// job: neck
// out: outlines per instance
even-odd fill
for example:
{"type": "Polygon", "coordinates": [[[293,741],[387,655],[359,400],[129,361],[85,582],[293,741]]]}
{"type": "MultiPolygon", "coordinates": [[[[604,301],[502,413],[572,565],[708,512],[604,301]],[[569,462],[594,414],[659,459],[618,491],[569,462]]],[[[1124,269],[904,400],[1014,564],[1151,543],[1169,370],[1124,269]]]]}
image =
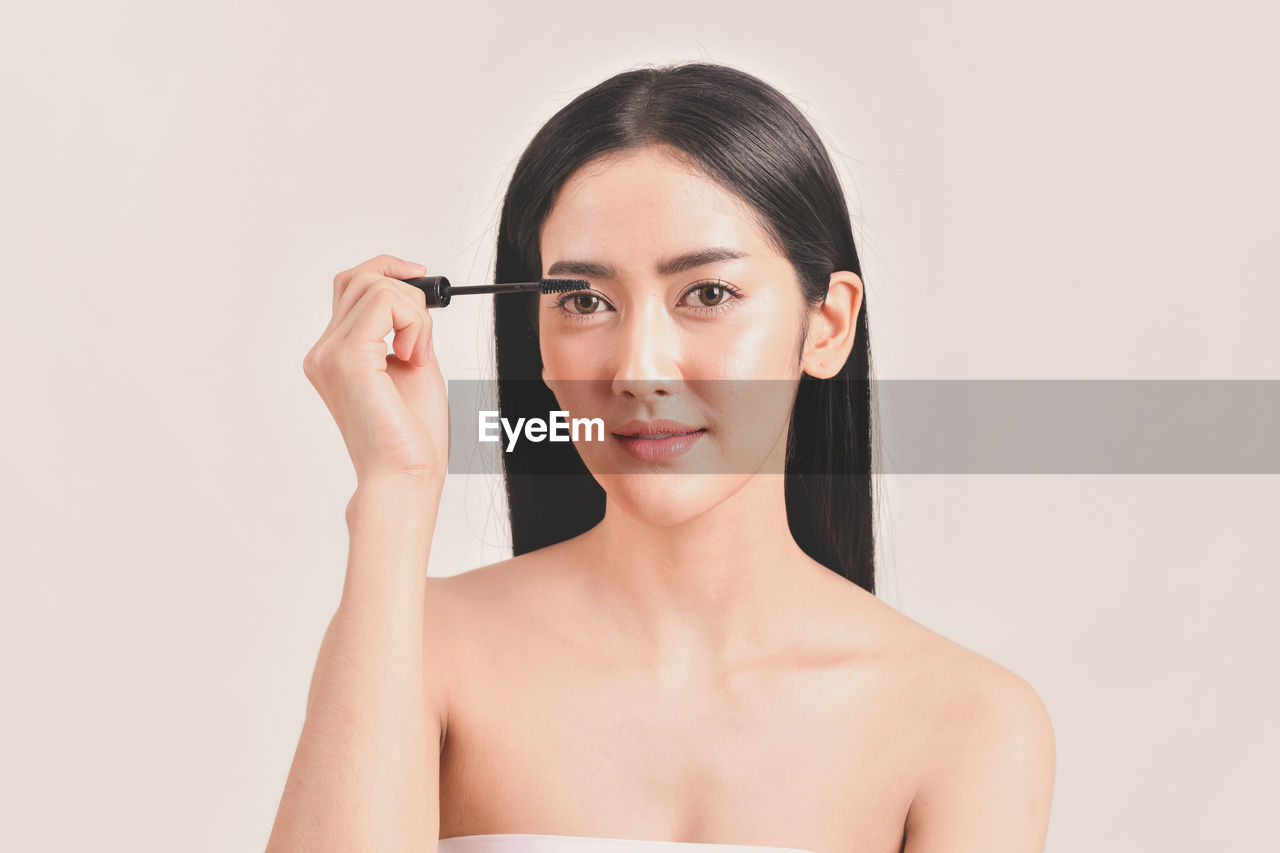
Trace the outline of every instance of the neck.
{"type": "Polygon", "coordinates": [[[707,512],[674,525],[656,526],[608,500],[604,520],[578,539],[591,559],[583,564],[591,575],[592,596],[598,607],[610,617],[625,641],[636,641],[664,674],[675,676],[682,670],[716,668],[757,657],[786,639],[785,627],[799,602],[800,587],[817,570],[828,571],[807,557],[792,537],[787,521],[783,475],[754,475],[742,488],[707,512]]]}

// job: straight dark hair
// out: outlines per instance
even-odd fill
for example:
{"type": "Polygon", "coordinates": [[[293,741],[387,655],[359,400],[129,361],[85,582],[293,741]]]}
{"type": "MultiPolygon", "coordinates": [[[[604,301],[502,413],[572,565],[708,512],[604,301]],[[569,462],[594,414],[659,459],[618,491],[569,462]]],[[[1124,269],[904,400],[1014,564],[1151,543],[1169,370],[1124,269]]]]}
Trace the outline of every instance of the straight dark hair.
{"type": "MultiPolygon", "coordinates": [[[[775,245],[796,269],[806,303],[815,307],[825,300],[832,271],[861,272],[845,199],[827,152],[810,123],[782,93],[754,76],[726,66],[700,62],[630,70],[611,77],[571,100],[538,131],[519,159],[504,198],[498,234],[495,281],[501,283],[541,279],[540,231],[563,184],[579,167],[605,154],[663,143],[684,160],[753,206],[775,245]]],[[[825,380],[802,375],[790,420],[785,479],[787,521],[795,541],[811,558],[875,594],[872,475],[872,404],[866,298],[857,318],[853,351],[838,374],[825,380]]],[[[583,533],[604,518],[605,495],[570,442],[523,442],[502,457],[515,555],[553,544],[583,533]]],[[[494,298],[494,323],[499,411],[502,418],[543,417],[560,406],[541,378],[542,365],[536,321],[538,294],[494,298]]]]}

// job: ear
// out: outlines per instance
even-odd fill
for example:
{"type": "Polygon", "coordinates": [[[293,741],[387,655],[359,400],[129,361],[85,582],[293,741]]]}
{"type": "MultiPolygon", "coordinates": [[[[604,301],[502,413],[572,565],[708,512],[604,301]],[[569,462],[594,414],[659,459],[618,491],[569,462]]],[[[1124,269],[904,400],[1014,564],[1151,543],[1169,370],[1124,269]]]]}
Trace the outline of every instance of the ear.
{"type": "Polygon", "coordinates": [[[810,312],[808,332],[801,357],[801,365],[804,372],[816,378],[824,379],[834,376],[846,363],[854,343],[857,321],[862,306],[864,290],[862,281],[858,275],[847,271],[836,271],[831,274],[826,298],[823,304],[810,312]]]}

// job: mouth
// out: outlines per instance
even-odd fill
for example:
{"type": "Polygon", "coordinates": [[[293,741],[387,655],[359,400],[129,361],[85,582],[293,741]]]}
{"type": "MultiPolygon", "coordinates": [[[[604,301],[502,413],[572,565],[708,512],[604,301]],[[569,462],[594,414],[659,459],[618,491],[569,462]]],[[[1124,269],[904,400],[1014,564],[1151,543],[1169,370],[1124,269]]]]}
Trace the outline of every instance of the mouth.
{"type": "Polygon", "coordinates": [[[649,441],[660,441],[672,438],[703,433],[705,429],[679,422],[664,419],[653,421],[630,420],[613,431],[613,435],[619,438],[625,438],[649,441]]]}
{"type": "Polygon", "coordinates": [[[621,433],[613,433],[619,438],[642,438],[646,441],[662,441],[663,438],[674,438],[678,435],[691,435],[695,433],[704,433],[708,430],[704,428],[702,429],[691,429],[683,433],[631,433],[629,436],[621,433]]]}
{"type": "Polygon", "coordinates": [[[653,422],[629,421],[612,434],[622,448],[634,457],[642,461],[662,461],[677,457],[687,452],[706,432],[706,428],[698,428],[678,422],[662,420],[653,422]]]}

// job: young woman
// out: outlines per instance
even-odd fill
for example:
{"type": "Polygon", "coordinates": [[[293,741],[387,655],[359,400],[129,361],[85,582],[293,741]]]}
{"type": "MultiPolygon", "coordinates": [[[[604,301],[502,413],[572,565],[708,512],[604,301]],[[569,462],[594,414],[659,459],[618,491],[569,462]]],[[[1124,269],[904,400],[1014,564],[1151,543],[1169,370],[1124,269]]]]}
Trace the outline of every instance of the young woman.
{"type": "Polygon", "coordinates": [[[1039,852],[1045,840],[1054,770],[1053,730],[1037,693],[1017,675],[906,618],[874,596],[869,339],[863,283],[846,207],[834,170],[813,128],[782,94],[751,75],[718,65],[690,64],[621,73],[578,97],[542,127],[519,161],[505,200],[498,237],[497,282],[585,277],[589,291],[495,298],[495,332],[501,415],[510,420],[564,410],[602,417],[604,441],[520,442],[504,455],[515,557],[449,577],[427,577],[427,558],[448,458],[448,402],[431,341],[432,318],[419,291],[402,280],[426,274],[423,266],[384,255],[337,274],[332,321],[303,364],[340,426],[359,479],[347,511],[351,553],[342,598],[320,650],[301,738],[269,844],[269,851],[365,850],[457,853],[805,851],[811,853],[1039,852]],[[395,329],[393,356],[382,342],[395,329]]]}

